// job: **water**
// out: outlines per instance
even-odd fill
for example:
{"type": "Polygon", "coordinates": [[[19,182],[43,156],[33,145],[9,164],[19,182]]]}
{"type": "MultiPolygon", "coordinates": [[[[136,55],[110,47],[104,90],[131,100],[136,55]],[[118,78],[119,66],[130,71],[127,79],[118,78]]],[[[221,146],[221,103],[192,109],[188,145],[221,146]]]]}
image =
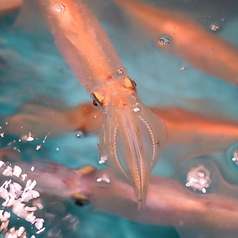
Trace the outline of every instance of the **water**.
{"type": "MultiPolygon", "coordinates": [[[[136,81],[141,100],[148,105],[159,106],[177,106],[218,118],[226,118],[238,122],[238,101],[237,86],[217,78],[201,72],[182,60],[157,48],[152,40],[146,37],[142,30],[131,23],[126,15],[116,6],[109,1],[99,1],[92,5],[115,46],[128,74],[136,81]]],[[[45,105],[50,109],[54,108],[63,109],[89,101],[90,97],[80,85],[70,69],[62,59],[53,43],[51,35],[42,33],[30,26],[28,32],[26,27],[16,29],[11,26],[16,14],[12,14],[0,19],[0,127],[11,126],[5,118],[13,114],[18,114],[22,105],[30,102],[39,105],[45,105]]],[[[151,237],[178,238],[180,234],[172,227],[163,227],[136,223],[120,217],[103,213],[90,206],[78,207],[70,200],[53,199],[46,197],[44,201],[46,212],[46,223],[50,224],[48,230],[42,237],[73,237],[93,238],[104,237],[116,238],[121,237],[130,238],[151,237]],[[67,225],[70,219],[74,221],[71,225],[67,225]]],[[[0,134],[0,144],[2,148],[7,146],[21,151],[22,157],[26,159],[36,158],[41,159],[46,158],[72,168],[76,168],[89,164],[102,169],[104,164],[98,164],[97,136],[79,136],[73,132],[59,135],[55,137],[46,132],[43,138],[35,137],[29,130],[29,134],[19,136],[7,134],[3,130],[0,134]]],[[[225,1],[215,8],[207,3],[196,3],[192,0],[187,4],[170,1],[158,2],[154,6],[171,4],[178,9],[182,9],[193,15],[201,24],[214,34],[222,36],[229,41],[237,45],[238,29],[237,15],[232,11],[236,8],[236,2],[231,2],[228,7],[225,1]],[[201,4],[199,13],[193,9],[198,9],[196,4],[201,4]],[[209,28],[216,22],[215,28],[209,28]]],[[[234,153],[238,148],[231,147],[216,154],[208,155],[213,162],[206,162],[200,158],[202,162],[210,168],[214,168],[213,163],[219,168],[221,174],[211,178],[219,184],[219,191],[226,190],[226,183],[217,181],[222,177],[231,184],[237,185],[237,166],[234,153]]],[[[168,177],[174,177],[186,185],[186,175],[189,170],[199,165],[200,161],[192,159],[190,164],[176,160],[175,155],[171,150],[166,150],[152,174],[168,177]]],[[[217,187],[212,183],[207,192],[211,189],[215,194],[217,187]]],[[[64,12],[64,7],[60,7],[55,11],[64,12]]],[[[123,74],[125,70],[121,68],[116,73],[123,74]]],[[[189,237],[190,230],[182,232],[189,237]]],[[[31,227],[26,225],[28,231],[31,231],[31,227]]],[[[19,224],[17,219],[14,219],[15,224],[19,224]]]]}

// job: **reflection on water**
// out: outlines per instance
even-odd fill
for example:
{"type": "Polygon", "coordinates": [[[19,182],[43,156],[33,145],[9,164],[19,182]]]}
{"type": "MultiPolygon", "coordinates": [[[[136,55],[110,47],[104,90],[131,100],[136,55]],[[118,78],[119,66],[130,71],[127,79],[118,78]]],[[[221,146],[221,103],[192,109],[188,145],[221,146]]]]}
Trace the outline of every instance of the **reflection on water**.
{"type": "MultiPolygon", "coordinates": [[[[45,208],[40,211],[40,215],[44,220],[45,231],[38,235],[36,227],[43,228],[36,221],[32,224],[20,221],[14,214],[21,218],[20,214],[12,213],[9,227],[25,227],[29,237],[33,235],[41,237],[84,237],[205,237],[235,237],[238,232],[234,225],[238,222],[236,213],[237,209],[238,182],[237,178],[238,166],[237,146],[238,130],[238,106],[237,83],[238,78],[237,11],[237,1],[175,1],[142,1],[148,5],[141,6],[138,1],[101,1],[89,1],[90,7],[108,34],[128,74],[137,84],[137,89],[143,103],[152,107],[155,112],[167,124],[168,139],[159,161],[152,173],[156,176],[155,181],[162,181],[159,176],[179,181],[182,186],[167,180],[167,187],[152,182],[152,188],[148,194],[148,210],[135,217],[128,213],[120,202],[117,209],[110,209],[113,202],[109,199],[107,205],[97,197],[100,192],[93,194],[95,200],[90,201],[103,210],[135,220],[143,221],[143,224],[127,220],[119,216],[110,215],[98,211],[91,205],[77,207],[70,199],[54,197],[51,193],[40,195],[45,208]],[[152,195],[154,191],[167,191],[167,200],[162,196],[154,201],[152,195]],[[174,197],[174,205],[169,205],[169,195],[174,197]],[[172,215],[168,216],[170,208],[172,215]]],[[[85,103],[91,99],[60,55],[41,15],[34,6],[28,7],[17,22],[18,27],[12,27],[18,12],[5,13],[0,7],[0,87],[0,148],[7,147],[19,152],[24,160],[47,159],[71,168],[77,168],[89,164],[101,169],[104,165],[98,161],[97,137],[102,119],[101,112],[85,103]]],[[[7,211],[0,216],[6,220],[11,208],[0,208],[7,211]]],[[[57,11],[64,12],[64,5],[54,5],[57,11]]],[[[56,188],[63,193],[68,189],[58,184],[56,188]]],[[[12,181],[2,187],[6,190],[13,186],[12,181]]],[[[117,196],[113,192],[107,194],[106,198],[111,196],[115,201],[117,196]]],[[[128,202],[125,191],[129,192],[125,186],[124,202],[128,202]]],[[[48,184],[54,184],[52,177],[48,184]]],[[[62,174],[55,174],[61,178],[62,174]]]]}

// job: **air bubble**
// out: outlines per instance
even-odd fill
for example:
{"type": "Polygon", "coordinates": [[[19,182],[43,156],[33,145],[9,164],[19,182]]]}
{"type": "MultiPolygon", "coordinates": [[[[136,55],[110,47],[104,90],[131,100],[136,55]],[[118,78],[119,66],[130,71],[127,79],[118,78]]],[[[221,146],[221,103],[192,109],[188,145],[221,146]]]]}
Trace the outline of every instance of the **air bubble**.
{"type": "Polygon", "coordinates": [[[184,71],[186,68],[187,67],[183,66],[180,68],[180,71],[184,71]]]}
{"type": "Polygon", "coordinates": [[[30,142],[33,141],[34,141],[34,137],[32,135],[30,131],[29,131],[28,135],[25,135],[21,137],[21,140],[30,142]]]}
{"type": "Polygon", "coordinates": [[[124,74],[125,73],[125,69],[122,67],[121,67],[117,69],[117,74],[120,75],[124,74]]]}
{"type": "Polygon", "coordinates": [[[56,151],[59,151],[60,149],[60,147],[58,147],[57,146],[56,151]]]}
{"type": "Polygon", "coordinates": [[[0,135],[3,139],[4,135],[4,132],[3,132],[1,133],[0,134],[0,135]]]}
{"type": "Polygon", "coordinates": [[[60,13],[63,13],[66,9],[66,8],[63,4],[59,3],[54,3],[52,7],[53,11],[60,13]]]}
{"type": "Polygon", "coordinates": [[[105,164],[108,158],[106,157],[108,156],[101,156],[99,160],[99,164],[105,164]]]}
{"type": "Polygon", "coordinates": [[[40,144],[36,146],[36,149],[37,151],[41,149],[42,146],[40,144]]]}
{"type": "Polygon", "coordinates": [[[238,150],[237,150],[235,151],[234,151],[232,160],[237,166],[238,164],[238,150]]]}
{"type": "Polygon", "coordinates": [[[217,31],[221,28],[220,27],[218,24],[214,23],[210,26],[210,28],[211,30],[216,32],[217,31]]]}
{"type": "Polygon", "coordinates": [[[107,175],[106,174],[102,174],[102,176],[98,178],[97,179],[96,181],[100,183],[102,182],[105,183],[109,184],[111,182],[107,175]]]}
{"type": "Polygon", "coordinates": [[[204,193],[206,193],[206,188],[210,187],[211,181],[210,171],[207,169],[202,165],[199,166],[194,168],[193,168],[188,172],[187,177],[187,181],[186,185],[187,187],[191,187],[194,191],[198,190],[204,193]]]}
{"type": "Polygon", "coordinates": [[[137,104],[133,107],[133,111],[136,112],[140,112],[141,109],[140,108],[138,105],[138,103],[135,103],[137,104]]]}
{"type": "Polygon", "coordinates": [[[168,46],[170,43],[170,39],[168,37],[164,36],[160,38],[157,42],[158,45],[164,46],[168,46]]]}
{"type": "Polygon", "coordinates": [[[79,131],[76,135],[77,138],[80,138],[84,136],[84,133],[81,131],[79,131]]]}

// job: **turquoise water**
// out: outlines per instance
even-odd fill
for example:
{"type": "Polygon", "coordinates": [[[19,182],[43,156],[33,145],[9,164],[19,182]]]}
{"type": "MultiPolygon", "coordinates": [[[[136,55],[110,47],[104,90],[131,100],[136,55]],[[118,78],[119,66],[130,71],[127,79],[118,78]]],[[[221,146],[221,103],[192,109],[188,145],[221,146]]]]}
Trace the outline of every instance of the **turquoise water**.
{"type": "MultiPolygon", "coordinates": [[[[149,41],[141,31],[131,31],[131,26],[128,20],[124,21],[125,16],[114,6],[109,3],[102,5],[97,11],[98,16],[111,38],[123,63],[126,67],[129,75],[137,82],[139,94],[144,103],[152,106],[164,106],[173,105],[199,112],[222,117],[238,121],[238,91],[236,86],[198,71],[188,64],[173,56],[156,49],[152,41],[149,41]],[[185,71],[180,71],[181,66],[186,66],[185,71]],[[104,12],[110,12],[107,16],[104,12]],[[209,104],[214,106],[209,108],[209,104]]],[[[20,107],[25,103],[32,102],[40,104],[53,104],[59,107],[72,107],[91,100],[89,95],[85,91],[61,57],[53,43],[51,35],[44,32],[11,27],[15,14],[0,19],[0,110],[2,127],[7,116],[18,113],[20,107]]],[[[49,213],[55,214],[49,229],[55,229],[57,235],[51,237],[61,237],[57,232],[61,232],[62,237],[104,238],[108,237],[113,238],[119,237],[132,238],[143,237],[158,238],[179,238],[178,232],[172,227],[162,227],[136,223],[116,216],[102,213],[90,206],[78,207],[71,201],[57,200],[53,202],[49,197],[49,213]],[[62,219],[69,214],[73,217],[69,219],[76,219],[71,223],[62,219]],[[71,227],[73,223],[77,223],[75,230],[71,227]]],[[[23,158],[47,159],[72,168],[77,168],[87,164],[100,168],[98,161],[97,136],[91,136],[77,138],[77,132],[73,132],[53,137],[49,136],[39,151],[35,149],[40,141],[26,142],[18,142],[19,137],[7,134],[0,138],[0,147],[15,147],[20,150],[23,158]]],[[[232,155],[227,150],[218,155],[210,155],[221,168],[224,177],[228,177],[232,183],[238,184],[236,176],[238,167],[227,159],[232,155]],[[221,162],[220,157],[225,158],[225,162],[221,162]]],[[[221,35],[238,46],[238,21],[235,15],[228,15],[225,11],[225,21],[221,22],[221,28],[216,34],[221,35]]],[[[165,151],[153,173],[167,177],[174,176],[177,169],[176,158],[168,158],[173,155],[169,151],[165,151]]],[[[206,16],[210,15],[201,10],[196,17],[201,21],[202,15],[206,16]]],[[[212,16],[213,20],[221,19],[218,11],[212,16]]],[[[208,21],[202,23],[208,27],[212,20],[207,17],[208,21]]],[[[49,233],[45,232],[38,237],[50,237],[49,233]]]]}

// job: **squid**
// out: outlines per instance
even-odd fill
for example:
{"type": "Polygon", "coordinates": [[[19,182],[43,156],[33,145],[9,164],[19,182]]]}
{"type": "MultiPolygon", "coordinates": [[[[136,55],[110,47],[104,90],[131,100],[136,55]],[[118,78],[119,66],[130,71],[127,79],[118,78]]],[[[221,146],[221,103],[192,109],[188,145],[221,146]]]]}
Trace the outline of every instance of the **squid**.
{"type": "Polygon", "coordinates": [[[162,50],[168,51],[194,66],[195,68],[236,85],[238,82],[238,50],[236,46],[221,37],[215,35],[207,30],[185,13],[169,9],[151,7],[148,5],[139,1],[129,0],[116,0],[114,1],[124,9],[127,12],[129,17],[133,19],[137,19],[140,23],[139,25],[147,32],[150,39],[157,40],[157,42],[162,35],[168,37],[169,43],[166,47],[158,43],[157,46],[162,50]]]}
{"type": "Polygon", "coordinates": [[[78,1],[62,0],[59,1],[49,0],[47,1],[40,1],[41,8],[47,20],[56,45],[65,60],[71,68],[77,77],[79,81],[91,95],[94,103],[103,113],[103,124],[99,136],[99,141],[98,145],[100,153],[100,157],[105,163],[117,176],[126,181],[133,187],[138,201],[138,209],[144,208],[148,184],[150,174],[158,159],[159,154],[166,140],[166,128],[164,122],[159,119],[151,110],[140,101],[136,91],[136,84],[127,74],[111,42],[96,18],[82,1],[78,1]]]}
{"type": "MultiPolygon", "coordinates": [[[[210,103],[209,108],[213,108],[213,115],[209,116],[207,113],[200,113],[178,107],[170,106],[163,108],[152,107],[150,108],[155,114],[159,118],[164,121],[167,127],[168,138],[164,147],[164,154],[167,160],[171,160],[175,163],[174,158],[176,155],[176,164],[183,160],[188,159],[192,156],[201,155],[208,153],[225,150],[238,141],[238,124],[236,119],[222,116],[221,111],[216,109],[216,103],[210,103]],[[213,117],[216,113],[217,117],[213,117]]],[[[75,107],[59,109],[31,103],[22,106],[22,108],[15,114],[4,119],[12,126],[6,126],[1,129],[6,133],[17,136],[27,135],[29,131],[36,137],[43,137],[50,133],[50,136],[56,136],[60,134],[67,133],[74,131],[81,131],[85,136],[94,134],[98,135],[103,122],[103,113],[90,103],[81,104],[75,107]]],[[[203,107],[203,101],[194,102],[195,107],[203,107]]]]}
{"type": "Polygon", "coordinates": [[[0,17],[1,17],[21,7],[23,3],[23,0],[0,0],[0,17]]]}
{"type": "MultiPolygon", "coordinates": [[[[193,234],[193,237],[223,237],[234,237],[237,233],[238,207],[237,186],[228,184],[223,178],[219,170],[214,161],[208,160],[199,163],[204,164],[210,171],[212,180],[211,191],[203,194],[188,190],[183,184],[174,179],[164,178],[156,176],[151,176],[148,188],[146,203],[146,209],[141,211],[137,210],[137,199],[133,196],[134,192],[131,186],[127,183],[119,179],[108,169],[99,170],[91,166],[87,166],[76,169],[71,169],[52,162],[34,160],[30,163],[23,162],[17,152],[5,149],[0,152],[1,161],[6,162],[19,166],[29,179],[36,180],[36,188],[43,197],[46,194],[62,197],[65,199],[72,198],[82,205],[89,202],[98,210],[118,215],[137,222],[162,226],[174,226],[182,238],[189,237],[193,234]],[[218,191],[220,186],[222,188],[226,187],[225,192],[218,191]],[[187,231],[192,228],[192,233],[187,231]]],[[[189,164],[192,169],[198,162],[189,164]]],[[[3,174],[0,179],[4,179],[3,174]]]]}

